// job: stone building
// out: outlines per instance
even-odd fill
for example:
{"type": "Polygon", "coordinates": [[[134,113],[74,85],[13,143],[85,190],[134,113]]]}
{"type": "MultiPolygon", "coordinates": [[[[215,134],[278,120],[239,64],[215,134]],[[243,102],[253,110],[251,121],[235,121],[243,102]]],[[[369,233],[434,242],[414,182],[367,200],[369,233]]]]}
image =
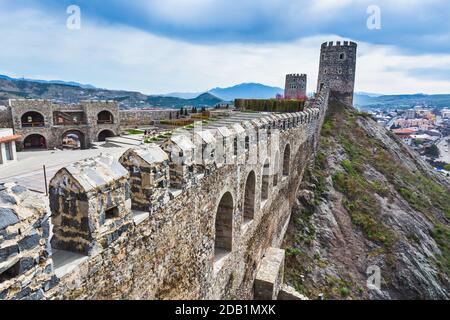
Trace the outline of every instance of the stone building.
{"type": "Polygon", "coordinates": [[[53,248],[88,255],[107,247],[114,240],[127,230],[131,221],[131,201],[129,179],[129,173],[118,161],[108,156],[101,156],[97,158],[84,160],[59,170],[50,182],[49,187],[50,208],[52,213],[52,221],[54,226],[52,244],[53,248]]]}
{"type": "Polygon", "coordinates": [[[17,161],[16,142],[18,140],[22,137],[21,136],[13,134],[13,129],[5,128],[0,128],[0,165],[4,165],[8,163],[17,161]]]}
{"type": "Polygon", "coordinates": [[[355,80],[357,52],[357,43],[345,41],[343,42],[337,41],[336,43],[332,42],[322,43],[321,50],[319,72],[317,92],[320,92],[323,87],[326,86],[330,89],[330,99],[337,99],[346,104],[351,105],[353,104],[353,99],[355,80]]]}
{"type": "Polygon", "coordinates": [[[22,100],[10,100],[10,105],[13,123],[14,133],[23,136],[17,143],[19,150],[36,149],[71,148],[80,149],[89,148],[93,142],[104,141],[108,137],[116,136],[120,134],[119,128],[120,124],[118,103],[110,101],[83,101],[78,104],[59,104],[51,101],[43,100],[22,100]]]}
{"type": "Polygon", "coordinates": [[[307,97],[307,75],[305,74],[287,74],[286,77],[285,88],[284,95],[285,99],[302,99],[307,97]]]}
{"type": "Polygon", "coordinates": [[[158,209],[168,201],[169,173],[169,158],[165,152],[157,145],[152,145],[142,148],[131,148],[124,153],[118,161],[127,169],[130,174],[131,197],[132,201],[132,209],[148,212],[152,212],[158,209]]]}

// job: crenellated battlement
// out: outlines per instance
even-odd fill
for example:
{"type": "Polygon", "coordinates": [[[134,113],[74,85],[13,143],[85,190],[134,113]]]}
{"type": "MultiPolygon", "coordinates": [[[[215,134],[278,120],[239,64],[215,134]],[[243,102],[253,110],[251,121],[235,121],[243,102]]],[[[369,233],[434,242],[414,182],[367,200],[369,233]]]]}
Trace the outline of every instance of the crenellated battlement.
{"type": "Polygon", "coordinates": [[[286,77],[289,78],[305,78],[306,80],[307,76],[306,74],[287,74],[286,77]]]}
{"type": "Polygon", "coordinates": [[[350,41],[335,41],[337,42],[332,41],[330,42],[326,42],[321,45],[322,50],[333,47],[347,47],[356,48],[357,46],[358,45],[354,42],[350,41]]]}

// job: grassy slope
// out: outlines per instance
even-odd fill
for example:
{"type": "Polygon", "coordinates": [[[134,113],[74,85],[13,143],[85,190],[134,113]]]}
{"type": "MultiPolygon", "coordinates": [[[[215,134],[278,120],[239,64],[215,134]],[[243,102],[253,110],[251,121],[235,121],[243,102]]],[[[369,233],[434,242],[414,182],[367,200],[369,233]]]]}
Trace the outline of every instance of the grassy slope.
{"type": "MultiPolygon", "coordinates": [[[[382,254],[386,263],[394,268],[396,258],[394,249],[397,242],[397,234],[382,219],[383,212],[379,199],[383,198],[389,203],[395,197],[401,197],[408,202],[411,207],[425,216],[434,227],[429,231],[443,254],[435,261],[442,273],[450,275],[450,230],[448,222],[450,218],[450,190],[441,184],[426,172],[411,171],[395,158],[381,141],[367,134],[360,123],[368,120],[368,115],[336,104],[331,105],[323,127],[320,148],[313,168],[306,173],[305,184],[312,184],[313,198],[309,201],[304,201],[299,212],[293,214],[291,227],[286,242],[288,256],[286,271],[287,281],[294,285],[301,292],[314,296],[320,291],[330,298],[366,298],[364,287],[353,284],[351,278],[343,276],[325,276],[322,287],[310,286],[304,279],[313,266],[326,267],[327,262],[321,258],[317,252],[313,255],[306,253],[318,234],[312,221],[316,208],[322,201],[327,192],[326,179],[331,177],[333,188],[342,194],[341,204],[348,214],[355,232],[361,232],[367,241],[377,245],[372,254],[382,254]],[[327,157],[337,149],[344,150],[346,159],[341,160],[339,169],[330,167],[327,157]],[[384,182],[374,179],[367,179],[365,172],[369,166],[384,176],[384,182]]],[[[407,236],[412,241],[420,241],[414,233],[407,236]]]]}

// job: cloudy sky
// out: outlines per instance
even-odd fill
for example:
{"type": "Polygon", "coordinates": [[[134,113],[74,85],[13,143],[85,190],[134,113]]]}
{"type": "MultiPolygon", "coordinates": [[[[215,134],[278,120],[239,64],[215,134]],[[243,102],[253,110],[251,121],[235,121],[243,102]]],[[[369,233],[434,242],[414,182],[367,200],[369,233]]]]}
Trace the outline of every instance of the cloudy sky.
{"type": "Polygon", "coordinates": [[[219,86],[223,87],[245,82],[257,82],[282,87],[285,73],[307,73],[309,78],[308,90],[315,90],[320,46],[322,42],[336,40],[352,40],[358,42],[357,91],[384,93],[450,93],[450,1],[443,0],[221,0],[0,0],[0,73],[12,76],[51,80],[56,79],[86,83],[105,88],[134,90],[149,94],[172,92],[198,92],[219,86]],[[76,4],[81,10],[81,28],[74,30],[67,29],[67,7],[76,4]],[[381,14],[381,29],[370,30],[366,25],[370,14],[366,12],[370,5],[379,6],[381,14]]]}

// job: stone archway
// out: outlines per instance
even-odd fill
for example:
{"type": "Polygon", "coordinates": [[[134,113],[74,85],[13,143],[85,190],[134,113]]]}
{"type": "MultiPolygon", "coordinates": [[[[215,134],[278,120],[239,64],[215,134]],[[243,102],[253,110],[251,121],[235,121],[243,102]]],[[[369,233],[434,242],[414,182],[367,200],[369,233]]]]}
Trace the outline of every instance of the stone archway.
{"type": "Polygon", "coordinates": [[[215,225],[215,248],[214,255],[216,260],[223,256],[232,251],[233,225],[233,219],[234,203],[232,195],[230,192],[226,192],[222,197],[219,203],[216,214],[215,225]]]}
{"type": "Polygon", "coordinates": [[[255,202],[256,176],[254,171],[252,171],[248,174],[245,186],[244,197],[244,208],[243,212],[244,216],[244,223],[250,221],[254,219],[255,211],[255,202]]]}
{"type": "Polygon", "coordinates": [[[74,150],[79,149],[86,149],[85,137],[84,133],[78,130],[72,130],[65,132],[62,137],[62,145],[63,149],[70,149],[74,150]]]}
{"type": "Polygon", "coordinates": [[[98,135],[98,140],[99,142],[103,142],[106,141],[107,138],[114,137],[116,136],[114,132],[110,130],[102,130],[98,135]]]}
{"type": "Polygon", "coordinates": [[[26,150],[46,150],[47,148],[47,141],[45,137],[39,134],[29,134],[23,141],[23,149],[26,150]]]}

